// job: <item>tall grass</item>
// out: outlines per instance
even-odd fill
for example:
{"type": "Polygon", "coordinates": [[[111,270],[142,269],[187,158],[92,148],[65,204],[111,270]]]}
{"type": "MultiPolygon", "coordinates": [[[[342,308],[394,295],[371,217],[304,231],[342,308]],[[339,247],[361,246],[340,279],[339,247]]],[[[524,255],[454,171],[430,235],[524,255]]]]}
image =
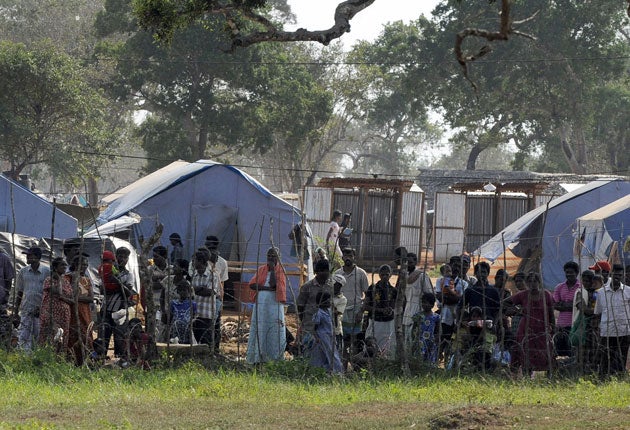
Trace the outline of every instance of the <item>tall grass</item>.
{"type": "Polygon", "coordinates": [[[220,368],[210,369],[192,362],[171,368],[158,368],[148,372],[136,368],[124,369],[99,369],[77,368],[59,359],[46,350],[40,350],[32,356],[0,353],[0,384],[3,388],[3,400],[0,411],[18,407],[31,406],[36,398],[39,405],[76,406],[95,404],[115,404],[122,398],[159,402],[177,402],[209,399],[233,403],[248,402],[254,399],[264,405],[298,404],[323,406],[330,405],[338,406],[368,402],[415,402],[488,405],[541,405],[600,408],[627,408],[630,404],[630,384],[627,379],[611,380],[604,382],[585,379],[549,381],[545,379],[514,381],[492,377],[484,378],[478,376],[452,377],[436,371],[424,373],[405,379],[392,375],[380,376],[364,372],[345,377],[330,377],[300,361],[274,363],[257,370],[249,368],[224,370],[220,368]]]}

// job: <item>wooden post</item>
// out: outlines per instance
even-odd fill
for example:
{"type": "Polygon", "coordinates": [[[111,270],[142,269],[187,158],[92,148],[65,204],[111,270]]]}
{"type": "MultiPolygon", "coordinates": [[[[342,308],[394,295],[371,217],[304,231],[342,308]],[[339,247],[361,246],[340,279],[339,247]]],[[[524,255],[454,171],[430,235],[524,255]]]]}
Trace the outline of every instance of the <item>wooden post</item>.
{"type": "Polygon", "coordinates": [[[408,376],[410,372],[408,360],[405,349],[403,327],[403,307],[407,285],[407,260],[407,249],[404,247],[400,247],[400,267],[398,275],[398,285],[394,313],[396,344],[396,355],[404,375],[408,376]]]}

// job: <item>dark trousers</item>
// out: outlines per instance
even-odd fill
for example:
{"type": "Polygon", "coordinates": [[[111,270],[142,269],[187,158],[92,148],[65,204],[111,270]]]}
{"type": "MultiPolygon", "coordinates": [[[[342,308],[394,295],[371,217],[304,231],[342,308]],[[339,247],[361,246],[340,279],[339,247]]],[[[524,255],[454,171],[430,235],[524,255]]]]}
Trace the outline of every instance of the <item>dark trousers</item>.
{"type": "Polygon", "coordinates": [[[448,325],[441,323],[441,333],[440,338],[439,353],[445,361],[448,359],[448,356],[451,352],[452,337],[455,329],[455,325],[448,325]]]}
{"type": "Polygon", "coordinates": [[[213,348],[214,324],[215,323],[214,319],[206,318],[196,318],[193,322],[193,333],[197,342],[201,344],[206,344],[212,348],[213,348]]]}
{"type": "Polygon", "coordinates": [[[557,327],[557,334],[555,338],[554,344],[557,356],[563,356],[572,357],[572,350],[569,336],[571,328],[570,326],[568,327],[557,327]]]}
{"type": "Polygon", "coordinates": [[[100,323],[98,329],[98,337],[94,342],[94,348],[97,353],[102,356],[106,356],[112,335],[114,336],[114,354],[118,357],[127,357],[126,339],[128,326],[128,321],[121,325],[115,323],[112,317],[112,312],[106,312],[101,313],[100,323]]]}
{"type": "Polygon", "coordinates": [[[628,350],[630,346],[630,336],[623,336],[619,337],[601,337],[601,370],[602,374],[608,375],[625,372],[628,354],[628,350]]]}

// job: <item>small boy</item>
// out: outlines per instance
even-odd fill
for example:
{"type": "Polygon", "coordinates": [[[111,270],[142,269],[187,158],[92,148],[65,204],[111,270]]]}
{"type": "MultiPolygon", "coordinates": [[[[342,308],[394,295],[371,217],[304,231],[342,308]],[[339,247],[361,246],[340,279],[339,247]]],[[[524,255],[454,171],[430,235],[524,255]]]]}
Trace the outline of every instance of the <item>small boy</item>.
{"type": "Polygon", "coordinates": [[[424,293],[421,298],[421,313],[417,314],[417,322],[415,339],[418,339],[420,356],[423,361],[433,364],[437,364],[438,352],[438,342],[435,340],[439,338],[440,320],[440,316],[432,311],[436,301],[435,295],[431,293],[424,293]]]}
{"type": "Polygon", "coordinates": [[[170,338],[177,339],[177,343],[184,344],[191,344],[191,329],[192,321],[197,311],[197,304],[191,298],[191,285],[185,278],[177,284],[176,290],[179,295],[179,299],[171,301],[169,314],[170,318],[169,323],[171,327],[170,338]]]}
{"type": "Polygon", "coordinates": [[[339,351],[333,347],[333,322],[330,314],[331,302],[330,294],[325,292],[319,292],[316,296],[316,303],[318,303],[318,310],[313,316],[312,320],[315,326],[314,343],[310,355],[310,364],[314,366],[323,368],[334,373],[343,373],[343,370],[339,351]]]}
{"type": "Polygon", "coordinates": [[[341,290],[346,285],[346,280],[344,276],[340,274],[335,274],[333,276],[334,288],[333,307],[334,319],[333,317],[336,346],[341,355],[343,352],[343,336],[342,319],[347,303],[347,299],[341,290]]]}

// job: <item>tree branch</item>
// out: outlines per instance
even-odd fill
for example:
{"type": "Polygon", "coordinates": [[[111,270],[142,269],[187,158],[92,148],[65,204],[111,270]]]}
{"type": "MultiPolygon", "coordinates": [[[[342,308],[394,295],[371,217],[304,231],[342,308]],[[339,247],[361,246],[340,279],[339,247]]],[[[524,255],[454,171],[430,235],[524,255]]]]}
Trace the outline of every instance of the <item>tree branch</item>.
{"type": "Polygon", "coordinates": [[[457,33],[454,50],[458,62],[462,67],[464,76],[471,84],[476,91],[477,85],[469,78],[468,71],[468,64],[486,55],[492,51],[491,45],[484,45],[475,54],[465,54],[462,47],[463,42],[466,38],[471,36],[485,39],[489,42],[502,41],[507,41],[511,35],[516,35],[528,38],[535,41],[537,37],[515,30],[514,25],[525,23],[535,18],[538,13],[538,11],[528,18],[518,21],[512,22],[510,19],[510,12],[511,0],[501,0],[500,26],[499,31],[491,31],[475,28],[467,28],[457,33]]]}
{"type": "Polygon", "coordinates": [[[292,31],[285,31],[256,10],[265,5],[265,1],[244,2],[222,1],[211,0],[202,2],[169,2],[161,1],[140,3],[135,12],[141,27],[154,33],[158,39],[168,42],[172,38],[174,31],[208,15],[216,15],[225,17],[231,43],[227,51],[231,52],[240,47],[244,47],[263,42],[283,42],[312,41],[327,45],[333,40],[350,31],[350,22],[356,14],[373,4],[375,0],[345,0],[337,5],[334,15],[334,24],[328,29],[313,31],[302,28],[292,31]],[[259,26],[259,31],[247,29],[249,23],[259,26]]]}

